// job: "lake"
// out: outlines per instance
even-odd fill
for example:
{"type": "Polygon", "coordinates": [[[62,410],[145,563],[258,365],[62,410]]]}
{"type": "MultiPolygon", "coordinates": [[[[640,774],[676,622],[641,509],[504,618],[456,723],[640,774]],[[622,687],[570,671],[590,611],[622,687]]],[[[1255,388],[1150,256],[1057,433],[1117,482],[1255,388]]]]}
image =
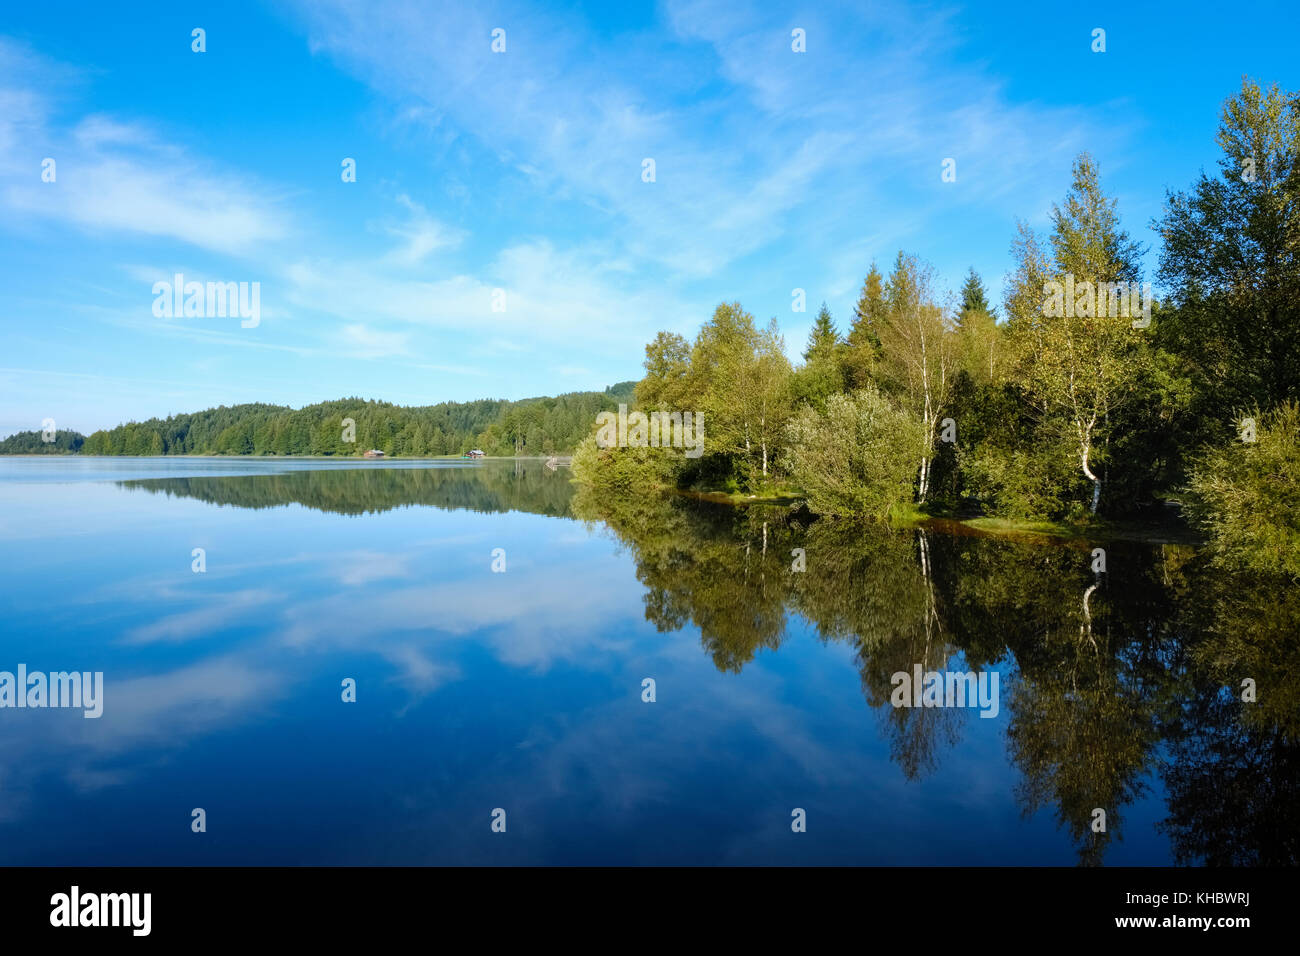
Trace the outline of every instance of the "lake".
{"type": "Polygon", "coordinates": [[[899,530],[815,520],[784,507],[735,508],[675,496],[601,500],[543,463],[49,457],[0,459],[0,672],[103,672],[102,717],[69,707],[0,708],[0,863],[65,865],[388,864],[1037,864],[1296,863],[1299,847],[1300,605],[1296,594],[1219,573],[1187,544],[997,538],[930,527],[899,530]],[[948,674],[983,702],[947,697],[948,674]],[[917,673],[914,706],[894,706],[917,673]],[[930,673],[947,682],[929,698],[930,673]]]}

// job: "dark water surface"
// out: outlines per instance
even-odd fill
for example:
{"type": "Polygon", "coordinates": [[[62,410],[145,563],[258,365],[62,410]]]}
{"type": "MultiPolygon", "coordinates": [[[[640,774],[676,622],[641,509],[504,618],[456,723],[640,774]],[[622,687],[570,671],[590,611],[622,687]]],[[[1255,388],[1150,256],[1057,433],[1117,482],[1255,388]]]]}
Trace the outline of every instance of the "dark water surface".
{"type": "Polygon", "coordinates": [[[1291,863],[1299,856],[1300,603],[1294,591],[1217,574],[1187,545],[1028,542],[810,521],[784,509],[737,509],[680,499],[600,500],[539,463],[378,463],[209,459],[0,459],[0,671],[103,671],[104,715],[91,720],[75,709],[0,708],[0,864],[749,863],[1003,864],[1291,863]],[[998,675],[998,709],[891,706],[893,675],[916,669],[998,675]],[[191,832],[192,809],[206,810],[207,832],[191,832]],[[493,809],[506,810],[506,833],[491,832],[493,809]],[[1256,681],[1257,701],[1240,701],[1242,680],[1256,681]],[[341,700],[343,679],[356,680],[356,703],[341,700]],[[1106,573],[1093,572],[1094,547],[1105,548],[1106,573]],[[193,549],[205,549],[206,573],[193,572],[193,549]],[[643,679],[655,680],[656,701],[642,702],[643,679]],[[807,832],[792,832],[794,809],[805,811],[807,832]],[[1092,832],[1097,809],[1106,811],[1106,832],[1092,832]],[[504,549],[505,572],[493,572],[494,549],[504,549]]]}

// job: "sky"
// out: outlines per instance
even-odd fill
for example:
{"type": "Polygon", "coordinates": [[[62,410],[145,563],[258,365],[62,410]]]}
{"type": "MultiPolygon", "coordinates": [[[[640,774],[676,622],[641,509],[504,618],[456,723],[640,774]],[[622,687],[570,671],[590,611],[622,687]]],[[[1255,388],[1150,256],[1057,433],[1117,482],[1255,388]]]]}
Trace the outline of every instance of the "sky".
{"type": "Polygon", "coordinates": [[[45,418],[84,433],[128,421],[256,400],[294,406],[355,395],[403,404],[560,394],[640,378],[644,344],[661,328],[692,337],[720,301],[738,301],[762,323],[775,316],[796,361],[823,300],[843,332],[871,262],[886,270],[900,248],[932,263],[940,293],[955,293],[973,266],[999,304],[1018,218],[1044,232],[1079,151],[1091,151],[1128,231],[1145,245],[1148,280],[1160,251],[1152,227],[1168,189],[1185,189],[1220,157],[1214,138],[1221,106],[1245,77],[1300,89],[1300,5],[1263,2],[1228,10],[1218,3],[763,3],[678,0],[656,3],[439,3],[321,0],[299,3],[47,2],[6,5],[0,17],[0,435],[40,428],[45,418]],[[258,317],[158,315],[156,282],[258,283],[258,317]],[[1095,29],[1105,30],[1105,52],[1093,52],[1095,29]]]}

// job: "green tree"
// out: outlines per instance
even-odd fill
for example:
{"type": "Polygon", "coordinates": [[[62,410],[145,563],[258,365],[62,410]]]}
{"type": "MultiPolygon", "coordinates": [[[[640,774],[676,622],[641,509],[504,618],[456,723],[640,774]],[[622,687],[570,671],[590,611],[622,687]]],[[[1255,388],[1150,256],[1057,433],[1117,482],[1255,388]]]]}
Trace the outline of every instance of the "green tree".
{"type": "Polygon", "coordinates": [[[636,401],[641,407],[650,409],[683,410],[690,389],[691,345],[685,338],[675,333],[660,331],[652,342],[645,346],[645,376],[636,386],[636,401]]]}
{"type": "Polygon", "coordinates": [[[955,377],[956,367],[955,341],[950,321],[942,308],[934,300],[931,269],[913,256],[900,251],[884,291],[885,313],[877,331],[881,345],[881,380],[905,401],[922,422],[926,438],[919,455],[918,501],[924,503],[928,493],[933,448],[955,377]]]}
{"type": "Polygon", "coordinates": [[[1000,380],[1000,331],[995,314],[987,302],[983,282],[972,267],[962,288],[962,304],[956,320],[957,345],[960,368],[969,374],[977,385],[994,384],[1000,380]]]}
{"type": "Polygon", "coordinates": [[[988,302],[982,280],[974,268],[970,267],[961,291],[962,302],[960,312],[963,316],[968,313],[985,313],[993,316],[994,311],[988,302]]]}
{"type": "Polygon", "coordinates": [[[854,309],[854,319],[846,338],[846,347],[844,357],[844,374],[848,388],[860,388],[872,381],[875,368],[881,357],[881,343],[879,330],[885,316],[884,279],[874,261],[866,277],[858,300],[854,309]]]}
{"type": "Polygon", "coordinates": [[[797,401],[823,409],[828,396],[845,391],[845,383],[842,362],[844,347],[827,306],[823,303],[811,330],[804,354],[805,363],[795,374],[792,384],[793,394],[797,401]]]}
{"type": "Polygon", "coordinates": [[[825,412],[806,406],[794,418],[787,429],[784,465],[806,495],[809,509],[818,514],[867,516],[883,520],[895,508],[910,501],[918,454],[925,445],[926,435],[922,421],[871,386],[850,395],[836,394],[827,398],[825,412]]]}
{"type": "Polygon", "coordinates": [[[833,361],[840,342],[839,336],[827,305],[823,302],[814,321],[803,356],[805,361],[812,362],[819,359],[833,361]]]}
{"type": "MultiPolygon", "coordinates": [[[[1061,418],[1082,472],[1093,485],[1090,511],[1098,512],[1103,482],[1099,467],[1111,435],[1112,417],[1132,395],[1141,360],[1142,333],[1133,330],[1131,317],[1108,303],[1102,283],[1138,283],[1138,247],[1120,227],[1115,201],[1102,192],[1095,164],[1085,152],[1075,161],[1073,182],[1063,205],[1053,206],[1052,259],[1048,264],[1028,227],[1021,227],[1021,239],[1012,247],[1019,260],[1007,307],[1012,316],[1011,329],[1020,344],[1020,379],[1045,418],[1061,418]]],[[[1048,424],[1045,433],[1057,431],[1048,424]]]]}
{"type": "Polygon", "coordinates": [[[736,302],[719,304],[712,318],[701,329],[692,350],[690,378],[697,408],[705,413],[705,441],[708,452],[732,456],[751,482],[766,480],[779,448],[780,437],[792,408],[791,367],[784,353],[784,343],[774,320],[761,332],[755,327],[753,316],[736,302]]]}
{"type": "Polygon", "coordinates": [[[1158,329],[1169,349],[1188,359],[1205,394],[1204,412],[1227,424],[1223,411],[1300,399],[1300,184],[1300,94],[1243,80],[1241,90],[1224,104],[1217,139],[1222,151],[1217,175],[1201,174],[1188,192],[1169,193],[1163,218],[1156,224],[1164,240],[1158,277],[1171,289],[1172,310],[1158,329]]]}
{"type": "Polygon", "coordinates": [[[1287,402],[1255,418],[1253,441],[1237,441],[1208,450],[1194,469],[1190,485],[1190,511],[1194,520],[1209,534],[1218,562],[1229,567],[1249,569],[1300,579],[1300,404],[1287,402]]]}

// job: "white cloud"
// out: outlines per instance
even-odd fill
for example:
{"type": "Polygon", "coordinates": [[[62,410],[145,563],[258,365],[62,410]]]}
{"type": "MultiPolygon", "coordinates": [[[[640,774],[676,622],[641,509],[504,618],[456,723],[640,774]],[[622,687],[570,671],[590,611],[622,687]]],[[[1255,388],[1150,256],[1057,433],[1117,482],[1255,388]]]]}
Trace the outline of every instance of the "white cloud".
{"type": "MultiPolygon", "coordinates": [[[[523,170],[551,202],[577,200],[592,209],[611,256],[628,255],[639,273],[652,264],[677,277],[713,278],[757,251],[780,250],[797,238],[805,252],[853,241],[880,220],[919,232],[945,227],[955,203],[1003,204],[1010,197],[1037,197],[1059,193],[1059,172],[1099,128],[1080,110],[1011,103],[982,64],[961,61],[962,39],[954,10],[897,4],[843,5],[798,14],[808,31],[809,53],[790,52],[790,16],[730,0],[672,0],[662,9],[673,34],[670,40],[593,36],[577,13],[551,13],[509,5],[488,12],[473,8],[430,8],[411,2],[376,8],[356,0],[300,4],[313,49],[330,55],[394,100],[398,110],[471,135],[512,169],[523,170]],[[487,36],[496,21],[510,24],[508,53],[491,55],[487,36]],[[940,190],[940,161],[958,158],[960,189],[940,190]],[[641,182],[641,160],[656,159],[657,182],[641,182]]],[[[1107,121],[1110,141],[1125,132],[1107,121]]]]}
{"type": "Polygon", "coordinates": [[[353,358],[368,359],[407,355],[409,350],[409,335],[401,332],[388,332],[374,329],[360,323],[343,326],[338,347],[341,353],[353,358]]]}
{"type": "Polygon", "coordinates": [[[414,266],[420,264],[433,252],[459,247],[465,237],[464,231],[439,222],[428,214],[424,207],[403,194],[397,197],[397,201],[410,212],[410,217],[406,221],[399,223],[390,223],[384,228],[387,233],[401,240],[401,244],[387,255],[387,261],[402,266],[414,266]]]}
{"type": "Polygon", "coordinates": [[[172,238],[200,248],[223,253],[249,254],[258,246],[288,235],[287,215],[275,193],[243,176],[208,164],[141,124],[102,114],[88,114],[68,130],[58,131],[48,122],[52,106],[42,91],[50,87],[49,78],[63,75],[67,69],[47,62],[13,43],[0,39],[0,188],[0,206],[6,210],[6,218],[70,224],[89,233],[124,233],[172,238]],[[46,156],[55,160],[56,181],[42,182],[40,165],[46,156]]]}
{"type": "Polygon", "coordinates": [[[454,274],[432,279],[413,278],[404,270],[395,269],[388,255],[352,261],[302,260],[285,269],[287,302],[296,308],[350,320],[343,331],[343,343],[357,346],[359,358],[372,354],[398,354],[415,345],[398,332],[380,331],[375,326],[398,324],[432,330],[456,331],[484,337],[483,347],[491,351],[524,352],[539,344],[562,344],[590,356],[626,357],[630,343],[648,340],[660,326],[681,327],[697,321],[700,311],[661,286],[644,288],[629,280],[624,261],[603,256],[599,246],[559,249],[548,240],[533,240],[505,247],[478,275],[454,274]],[[494,290],[505,291],[505,312],[492,311],[494,290]]]}
{"type": "Polygon", "coordinates": [[[255,245],[284,237],[286,231],[279,216],[265,212],[275,201],[265,195],[259,195],[235,177],[206,171],[193,161],[160,153],[132,156],[105,153],[99,144],[83,152],[61,151],[53,143],[48,147],[58,163],[56,184],[43,183],[34,175],[22,182],[10,177],[4,188],[3,200],[13,213],[64,221],[93,232],[124,232],[172,238],[208,250],[225,253],[250,253],[255,245]]]}

